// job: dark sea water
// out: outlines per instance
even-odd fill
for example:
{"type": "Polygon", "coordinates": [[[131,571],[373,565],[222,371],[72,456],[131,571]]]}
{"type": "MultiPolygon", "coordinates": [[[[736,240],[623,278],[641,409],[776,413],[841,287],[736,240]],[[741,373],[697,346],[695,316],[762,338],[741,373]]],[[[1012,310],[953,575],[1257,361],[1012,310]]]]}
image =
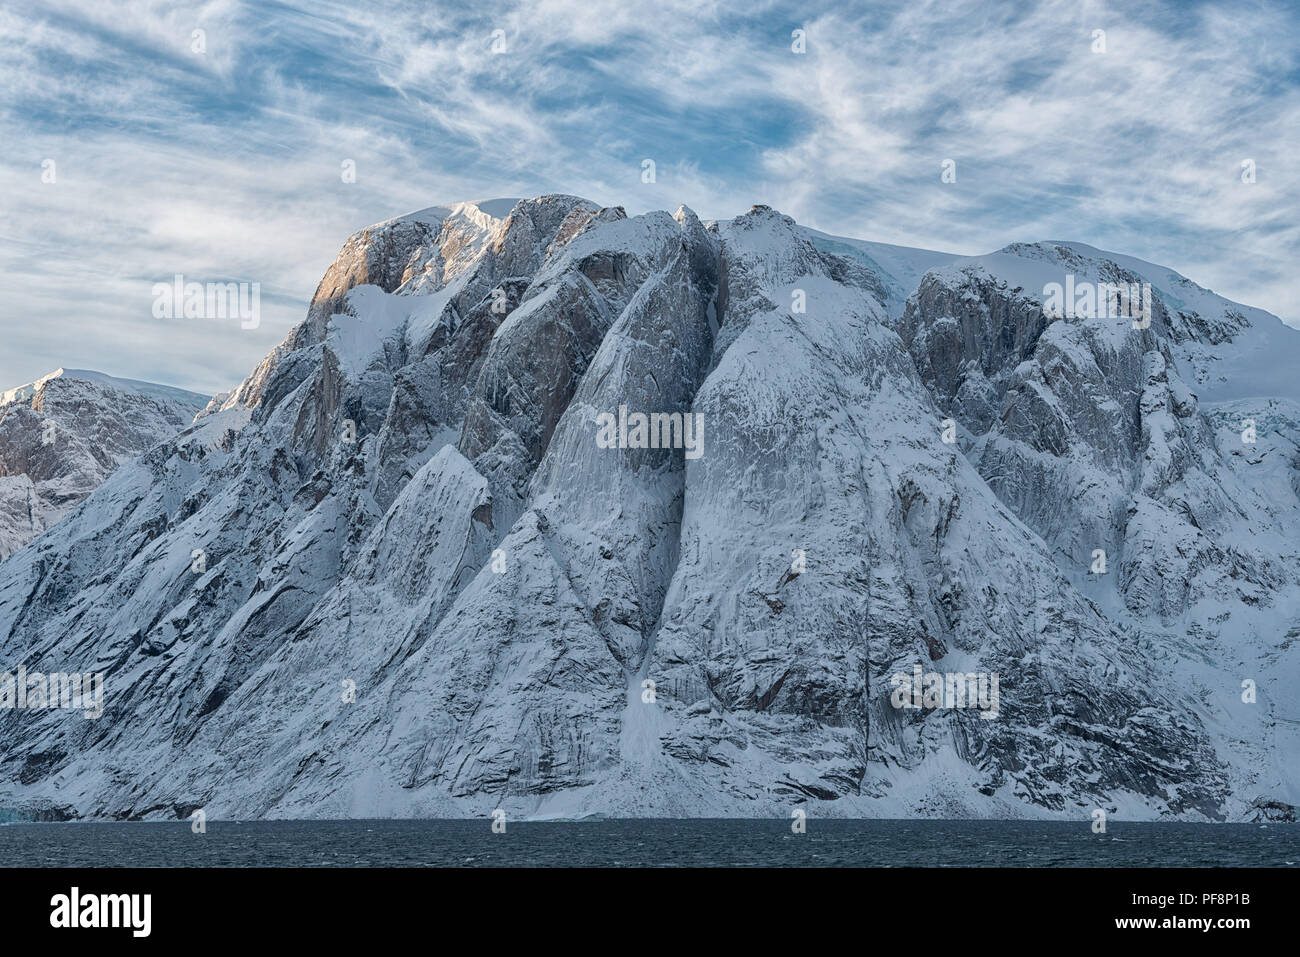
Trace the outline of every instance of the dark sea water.
{"type": "Polygon", "coordinates": [[[1300,865],[1300,825],[1138,823],[1109,822],[1107,834],[1093,834],[1088,823],[965,821],[808,821],[806,834],[793,835],[788,822],[760,820],[616,820],[573,822],[508,823],[506,834],[492,834],[490,820],[208,822],[206,834],[192,834],[189,822],[11,824],[0,826],[0,865],[92,867],[408,866],[797,867],[928,867],[1067,866],[1073,867],[1214,866],[1288,867],[1300,865]]]}

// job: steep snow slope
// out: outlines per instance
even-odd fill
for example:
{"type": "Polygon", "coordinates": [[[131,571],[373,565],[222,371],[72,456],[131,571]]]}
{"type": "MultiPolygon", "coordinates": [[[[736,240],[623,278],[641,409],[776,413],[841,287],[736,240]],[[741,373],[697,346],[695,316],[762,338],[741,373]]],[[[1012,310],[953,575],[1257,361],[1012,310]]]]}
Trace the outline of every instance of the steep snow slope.
{"type": "Polygon", "coordinates": [[[206,397],[166,386],[117,378],[93,371],[60,369],[34,382],[0,393],[0,561],[53,524],[103,482],[104,478],[125,460],[176,434],[205,405],[206,397]]]}
{"type": "Polygon", "coordinates": [[[783,816],[797,803],[820,815],[1088,816],[1096,806],[1130,817],[1251,818],[1257,801],[1297,804],[1297,744],[1281,692],[1296,675],[1297,430],[1292,394],[1235,394],[1228,385],[1254,335],[1290,349],[1292,332],[1151,266],[1157,313],[1148,330],[1043,315],[1041,277],[1149,275],[1087,248],[1043,243],[972,260],[815,234],[767,207],[705,225],[687,208],[635,217],[567,195],[432,208],[365,229],[348,240],[318,289],[305,320],[232,394],[214,401],[192,427],[121,468],[69,517],[0,567],[0,654],[29,668],[106,670],[106,714],[96,722],[65,712],[0,712],[0,806],[57,816],[313,816],[609,814],[783,816]],[[890,677],[918,665],[937,672],[997,673],[1001,689],[996,718],[972,709],[896,709],[890,677]],[[598,441],[603,416],[689,416],[702,451],[598,441]],[[1257,417],[1259,441],[1233,444],[1240,414],[1257,417]],[[1089,572],[1094,547],[1108,550],[1108,572],[1089,572]],[[1258,703],[1241,701],[1245,678],[1259,683],[1258,703]],[[956,419],[959,443],[944,442],[944,419],[956,419]],[[1197,396],[1219,381],[1216,406],[1197,396]]]}
{"type": "Polygon", "coordinates": [[[807,228],[801,230],[818,249],[855,260],[863,264],[878,279],[872,288],[876,297],[885,307],[890,316],[897,317],[901,314],[908,298],[928,271],[963,259],[960,255],[834,236],[807,228]]]}

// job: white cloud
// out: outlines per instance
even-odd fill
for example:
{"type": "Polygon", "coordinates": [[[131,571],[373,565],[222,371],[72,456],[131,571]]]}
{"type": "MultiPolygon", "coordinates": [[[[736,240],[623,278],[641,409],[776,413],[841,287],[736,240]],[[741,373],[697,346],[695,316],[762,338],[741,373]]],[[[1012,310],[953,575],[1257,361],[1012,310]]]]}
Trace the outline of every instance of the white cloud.
{"type": "Polygon", "coordinates": [[[566,190],[639,212],[686,202],[707,218],[733,215],[764,201],[819,229],[976,254],[1019,240],[1074,239],[1169,265],[1224,294],[1299,320],[1293,266],[1300,248],[1296,156],[1300,135],[1298,15],[1284,8],[1057,2],[998,8],[973,0],[910,3],[888,11],[835,4],[578,2],[490,3],[471,11],[449,5],[257,4],[114,2],[87,7],[58,1],[42,17],[10,7],[0,12],[0,122],[7,148],[0,161],[5,210],[0,226],[0,320],[9,346],[0,357],[0,383],[30,378],[59,365],[84,365],[213,391],[236,382],[301,316],[315,284],[346,236],[362,225],[422,206],[465,198],[566,190]],[[259,331],[177,324],[160,329],[139,290],[172,273],[263,282],[265,322],[259,331]],[[191,30],[207,29],[207,53],[189,52],[191,30]],[[40,183],[43,158],[58,162],[57,184],[40,183]],[[639,182],[644,157],[657,161],[658,182],[639,182]],[[794,28],[807,30],[807,54],[789,49],[794,28]],[[939,181],[945,158],[957,161],[958,183],[939,181]],[[1245,157],[1258,163],[1254,185],[1239,180],[1245,157]],[[339,180],[344,158],[358,165],[355,185],[339,180]],[[1091,52],[1093,29],[1106,29],[1107,52],[1091,52]],[[491,53],[492,30],[506,31],[506,53],[491,53]]]}

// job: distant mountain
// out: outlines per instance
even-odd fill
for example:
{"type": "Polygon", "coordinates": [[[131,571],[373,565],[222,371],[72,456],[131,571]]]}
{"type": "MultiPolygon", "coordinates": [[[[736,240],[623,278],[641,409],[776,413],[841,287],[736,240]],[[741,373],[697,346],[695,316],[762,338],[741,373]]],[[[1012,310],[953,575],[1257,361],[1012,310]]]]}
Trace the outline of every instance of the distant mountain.
{"type": "Polygon", "coordinates": [[[52,525],[99,486],[108,475],[124,461],[177,434],[207,402],[207,397],[162,385],[117,378],[93,371],[60,369],[36,381],[0,393],[0,561],[52,525]]]}
{"type": "Polygon", "coordinates": [[[703,223],[688,208],[633,217],[569,195],[436,207],[358,231],[326,272],[303,322],[237,387],[179,434],[123,465],[68,517],[0,566],[0,660],[36,668],[106,671],[106,713],[97,721],[64,711],[0,711],[0,808],[54,817],[213,817],[554,816],[809,816],[1119,817],[1242,820],[1291,816],[1300,800],[1300,728],[1292,707],[1300,658],[1300,337],[1272,315],[1224,300],[1166,268],[1072,243],[1021,244],[970,259],[820,234],[763,205],[731,220],[703,223]],[[995,707],[940,697],[898,698],[917,671],[1000,684],[995,707]],[[1121,286],[1140,318],[1096,307],[1121,286]]]}

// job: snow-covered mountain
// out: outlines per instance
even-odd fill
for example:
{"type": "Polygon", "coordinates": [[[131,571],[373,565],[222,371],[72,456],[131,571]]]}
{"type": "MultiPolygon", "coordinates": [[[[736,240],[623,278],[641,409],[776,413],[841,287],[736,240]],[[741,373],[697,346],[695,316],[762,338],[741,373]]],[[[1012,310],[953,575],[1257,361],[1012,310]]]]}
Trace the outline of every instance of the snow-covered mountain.
{"type": "Polygon", "coordinates": [[[208,401],[207,397],[161,385],[117,378],[93,371],[60,369],[34,382],[0,393],[0,561],[49,527],[92,492],[121,463],[179,432],[208,401]]]}
{"type": "Polygon", "coordinates": [[[0,711],[0,807],[53,816],[368,816],[779,815],[956,816],[1088,818],[1096,807],[1130,818],[1246,819],[1287,816],[1300,800],[1300,731],[1288,692],[1300,674],[1300,425],[1300,334],[1266,313],[1229,302],[1164,268],[1070,243],[1019,244],[975,260],[820,234],[762,205],[733,220],[703,224],[688,208],[633,217],[568,195],[429,208],[358,232],[326,273],[303,323],[231,394],[214,401],[194,425],[119,469],[70,516],[0,566],[0,659],[34,668],[106,672],[102,719],[60,711],[0,711]],[[999,676],[998,709],[897,707],[893,677],[928,671],[999,676]],[[1045,289],[1074,283],[1150,283],[1148,320],[1051,316],[1045,289]],[[668,445],[638,443],[635,416],[656,414],[668,445]]]}

